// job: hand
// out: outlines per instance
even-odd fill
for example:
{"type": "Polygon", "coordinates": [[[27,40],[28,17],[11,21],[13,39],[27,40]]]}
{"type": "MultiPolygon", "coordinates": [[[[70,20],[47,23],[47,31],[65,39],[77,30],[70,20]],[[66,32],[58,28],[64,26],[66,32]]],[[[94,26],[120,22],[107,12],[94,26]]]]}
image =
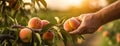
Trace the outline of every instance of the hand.
{"type": "Polygon", "coordinates": [[[82,21],[80,26],[75,30],[69,33],[72,34],[89,34],[93,33],[101,26],[101,22],[100,17],[96,17],[98,16],[94,13],[90,13],[86,14],[83,14],[79,16],[79,19],[82,21]]]}

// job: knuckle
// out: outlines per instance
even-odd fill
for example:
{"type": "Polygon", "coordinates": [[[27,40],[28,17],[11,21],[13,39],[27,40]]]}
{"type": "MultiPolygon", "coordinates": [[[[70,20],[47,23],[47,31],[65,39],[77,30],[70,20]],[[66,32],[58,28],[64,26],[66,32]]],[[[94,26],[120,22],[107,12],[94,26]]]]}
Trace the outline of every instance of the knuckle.
{"type": "Polygon", "coordinates": [[[91,34],[95,32],[95,29],[91,28],[92,29],[88,29],[87,31],[90,35],[91,34]]]}

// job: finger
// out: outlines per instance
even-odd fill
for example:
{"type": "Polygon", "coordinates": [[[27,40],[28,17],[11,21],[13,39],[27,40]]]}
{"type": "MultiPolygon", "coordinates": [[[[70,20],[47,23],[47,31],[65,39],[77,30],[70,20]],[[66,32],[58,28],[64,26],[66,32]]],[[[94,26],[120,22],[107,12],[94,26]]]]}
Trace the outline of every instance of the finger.
{"type": "Polygon", "coordinates": [[[89,29],[88,29],[87,33],[90,34],[94,33],[97,29],[98,28],[91,28],[89,29]]]}
{"type": "Polygon", "coordinates": [[[78,34],[84,35],[82,34],[87,34],[87,30],[88,29],[84,30],[80,33],[78,34]]]}
{"type": "Polygon", "coordinates": [[[71,32],[68,32],[72,35],[76,34],[80,31],[79,30],[75,30],[71,32]]]}
{"type": "Polygon", "coordinates": [[[86,14],[81,14],[79,17],[80,20],[82,20],[86,17],[93,14],[94,13],[90,13],[86,14]]]}
{"type": "Polygon", "coordinates": [[[68,33],[75,35],[73,34],[78,34],[79,33],[80,34],[83,30],[84,32],[85,28],[80,26],[81,27],[77,27],[79,28],[71,32],[68,33]]]}
{"type": "Polygon", "coordinates": [[[83,14],[79,16],[79,19],[82,20],[83,19],[85,15],[83,14]]]}
{"type": "Polygon", "coordinates": [[[95,29],[86,29],[88,30],[84,30],[81,34],[91,34],[95,32],[95,29]]]}

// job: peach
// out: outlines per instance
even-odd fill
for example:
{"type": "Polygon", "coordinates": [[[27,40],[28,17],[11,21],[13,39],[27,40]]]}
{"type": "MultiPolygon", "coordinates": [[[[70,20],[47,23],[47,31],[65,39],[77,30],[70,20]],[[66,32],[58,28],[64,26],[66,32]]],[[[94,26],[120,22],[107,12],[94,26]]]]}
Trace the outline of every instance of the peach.
{"type": "Polygon", "coordinates": [[[32,37],[32,31],[31,30],[27,28],[24,28],[20,30],[19,35],[20,39],[24,42],[30,42],[30,41],[32,37]]]}
{"type": "Polygon", "coordinates": [[[103,34],[104,37],[108,37],[109,36],[109,32],[108,31],[104,31],[103,34]]]}
{"type": "Polygon", "coordinates": [[[49,21],[45,20],[41,20],[41,24],[42,26],[40,27],[43,27],[50,23],[49,21]]]}
{"type": "Polygon", "coordinates": [[[53,32],[49,31],[48,31],[44,33],[42,37],[44,41],[45,40],[52,40],[54,36],[53,32]]]}
{"type": "Polygon", "coordinates": [[[69,24],[69,18],[68,21],[67,19],[63,25],[63,28],[67,31],[72,31],[72,28],[69,24]]]}
{"type": "Polygon", "coordinates": [[[99,27],[97,31],[100,32],[104,29],[103,28],[102,26],[100,27],[99,27]]]}
{"type": "Polygon", "coordinates": [[[41,25],[42,27],[41,23],[41,19],[38,18],[38,17],[34,17],[30,19],[28,23],[28,27],[31,28],[37,29],[41,29],[41,25]]]}
{"type": "Polygon", "coordinates": [[[117,33],[116,38],[117,42],[120,43],[120,33],[117,33]]]}
{"type": "Polygon", "coordinates": [[[67,31],[69,32],[74,30],[78,28],[80,24],[80,21],[78,20],[74,17],[71,18],[65,21],[64,25],[63,23],[63,28],[67,31]]]}

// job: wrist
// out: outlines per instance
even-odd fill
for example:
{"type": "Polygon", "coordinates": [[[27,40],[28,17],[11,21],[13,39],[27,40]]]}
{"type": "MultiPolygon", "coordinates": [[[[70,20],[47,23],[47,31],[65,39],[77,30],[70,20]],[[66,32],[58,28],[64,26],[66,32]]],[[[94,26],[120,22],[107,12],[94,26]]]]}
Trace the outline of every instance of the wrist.
{"type": "Polygon", "coordinates": [[[97,12],[95,13],[94,14],[94,18],[96,18],[97,22],[98,20],[99,26],[100,26],[104,24],[105,24],[104,18],[105,17],[97,12]]]}
{"type": "Polygon", "coordinates": [[[106,7],[95,13],[95,17],[99,19],[101,24],[102,24],[102,25],[114,20],[119,19],[120,17],[119,13],[120,15],[120,8],[119,4],[120,6],[120,1],[116,1],[116,2],[106,7]]]}

